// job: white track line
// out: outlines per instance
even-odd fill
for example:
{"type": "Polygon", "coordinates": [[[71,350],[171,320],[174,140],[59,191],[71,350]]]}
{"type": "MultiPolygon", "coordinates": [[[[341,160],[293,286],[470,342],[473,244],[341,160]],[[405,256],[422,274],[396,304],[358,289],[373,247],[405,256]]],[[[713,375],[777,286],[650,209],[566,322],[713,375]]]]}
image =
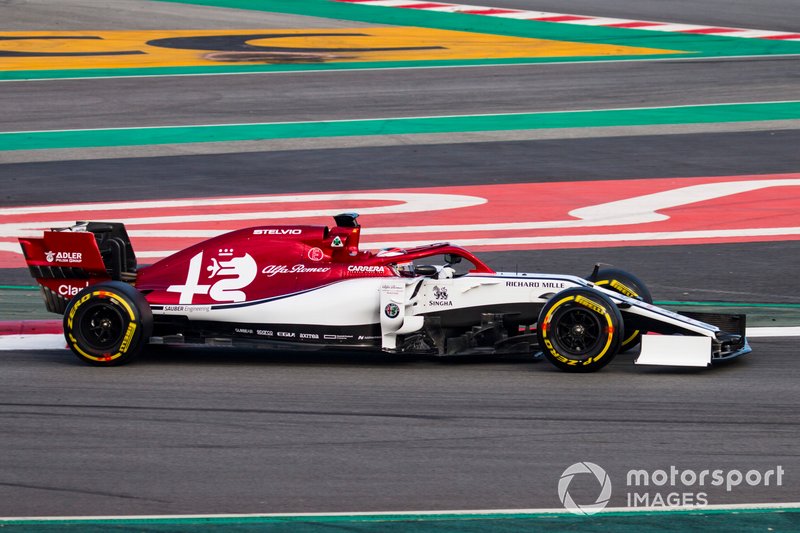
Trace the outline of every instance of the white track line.
{"type": "Polygon", "coordinates": [[[749,338],[768,338],[772,337],[776,338],[789,337],[796,337],[800,336],[800,327],[759,327],[747,328],[746,335],[749,338]]]}
{"type": "MultiPolygon", "coordinates": [[[[474,510],[433,510],[411,511],[363,512],[301,513],[228,514],[166,515],[127,515],[105,516],[59,516],[37,517],[0,517],[0,521],[43,521],[76,520],[95,521],[118,520],[149,520],[239,518],[344,517],[364,517],[383,516],[388,517],[453,515],[458,516],[517,515],[561,514],[569,512],[562,508],[539,508],[537,509],[496,509],[474,510]]],[[[610,512],[619,513],[668,513],[678,511],[694,510],[698,512],[728,510],[734,511],[751,510],[779,510],[800,508],[800,502],[787,502],[785,503],[757,503],[709,505],[701,507],[687,506],[663,507],[617,507],[604,509],[599,515],[610,512]]]]}
{"type": "Polygon", "coordinates": [[[66,342],[63,334],[25,334],[21,335],[16,334],[12,335],[0,335],[0,351],[48,350],[53,349],[66,349],[66,342]]]}

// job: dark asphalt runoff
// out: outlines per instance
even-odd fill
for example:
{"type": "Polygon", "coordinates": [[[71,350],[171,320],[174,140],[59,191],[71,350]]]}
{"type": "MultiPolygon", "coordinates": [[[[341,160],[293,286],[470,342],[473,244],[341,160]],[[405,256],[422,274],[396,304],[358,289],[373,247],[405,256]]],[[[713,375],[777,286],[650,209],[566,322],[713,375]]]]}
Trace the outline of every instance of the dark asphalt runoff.
{"type": "MultiPolygon", "coordinates": [[[[237,352],[218,350],[154,350],[132,365],[105,370],[84,365],[67,351],[0,351],[0,516],[314,512],[537,508],[560,508],[557,483],[566,466],[588,460],[607,469],[613,485],[612,506],[627,505],[626,473],[633,469],[784,470],[781,486],[771,486],[638,488],[637,493],[706,492],[709,504],[799,501],[798,349],[796,339],[752,339],[753,354],[718,368],[685,370],[634,367],[631,355],[622,355],[599,374],[566,375],[545,362],[404,360],[380,355],[237,352]]],[[[0,84],[0,131],[14,131],[520,112],[792,100],[798,99],[797,58],[452,68],[423,70],[11,82],[0,84]]],[[[387,145],[151,157],[126,155],[126,147],[110,149],[111,159],[54,156],[47,162],[0,162],[0,207],[31,204],[502,183],[618,179],[684,177],[798,172],[800,131],[779,126],[761,131],[682,132],[678,124],[668,136],[655,129],[623,137],[594,136],[591,129],[579,138],[465,142],[457,136],[431,146],[403,136],[381,138],[387,145]]],[[[656,299],[800,303],[797,275],[800,241],[489,253],[480,255],[496,268],[588,274],[597,260],[634,271],[648,283],[656,299]]],[[[106,10],[88,9],[82,0],[3,3],[2,30],[48,29],[61,19],[63,29],[266,27],[320,27],[320,20],[253,13],[251,26],[240,11],[226,11],[216,20],[207,9],[160,3],[155,17],[148,2],[113,0],[106,10]]],[[[482,0],[470,3],[560,12],[799,32],[794,1],[623,2],[482,0]]],[[[30,284],[27,273],[0,269],[0,284],[30,284]]],[[[597,488],[574,479],[575,499],[595,497],[597,488]]],[[[330,27],[349,27],[347,21],[329,21],[330,27]]]]}
{"type": "Polygon", "coordinates": [[[175,198],[240,194],[259,194],[481,184],[713,176],[796,172],[800,164],[800,158],[793,148],[800,143],[800,130],[765,130],[767,131],[660,135],[425,145],[417,144],[372,147],[148,157],[4,164],[0,166],[0,206],[128,199],[175,198]]]}

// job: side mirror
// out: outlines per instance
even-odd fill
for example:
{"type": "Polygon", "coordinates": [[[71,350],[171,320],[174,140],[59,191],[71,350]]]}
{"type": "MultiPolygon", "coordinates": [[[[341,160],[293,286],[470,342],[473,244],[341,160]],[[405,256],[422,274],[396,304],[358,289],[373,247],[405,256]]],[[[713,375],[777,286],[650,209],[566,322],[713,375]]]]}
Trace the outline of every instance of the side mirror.
{"type": "Polygon", "coordinates": [[[452,254],[445,254],[444,257],[445,262],[449,265],[457,264],[461,262],[462,261],[462,257],[458,255],[452,254]]]}

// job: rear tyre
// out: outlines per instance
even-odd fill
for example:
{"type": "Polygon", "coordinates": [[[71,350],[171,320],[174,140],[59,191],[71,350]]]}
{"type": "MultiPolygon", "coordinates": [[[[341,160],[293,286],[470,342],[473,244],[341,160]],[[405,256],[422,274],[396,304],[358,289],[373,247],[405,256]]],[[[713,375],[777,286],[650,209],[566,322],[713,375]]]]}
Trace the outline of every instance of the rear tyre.
{"type": "Polygon", "coordinates": [[[77,294],[67,306],[64,317],[64,333],[68,345],[78,358],[87,363],[98,366],[114,366],[128,363],[136,357],[147,343],[152,332],[153,318],[149,305],[143,295],[130,285],[122,282],[111,281],[87,287],[77,294]]]}
{"type": "Polygon", "coordinates": [[[537,333],[540,346],[546,358],[557,367],[563,370],[573,372],[591,372],[599,370],[611,361],[619,351],[624,333],[622,320],[618,307],[605,295],[589,288],[573,288],[559,292],[548,301],[541,311],[538,322],[537,333]]]}
{"type": "MultiPolygon", "coordinates": [[[[607,268],[598,270],[586,278],[602,288],[616,292],[632,298],[639,298],[645,302],[652,304],[653,299],[649,290],[645,284],[636,276],[623,270],[614,268],[607,268]]],[[[629,324],[626,328],[626,336],[622,341],[620,352],[625,352],[637,346],[641,341],[641,336],[647,332],[629,324]]]]}

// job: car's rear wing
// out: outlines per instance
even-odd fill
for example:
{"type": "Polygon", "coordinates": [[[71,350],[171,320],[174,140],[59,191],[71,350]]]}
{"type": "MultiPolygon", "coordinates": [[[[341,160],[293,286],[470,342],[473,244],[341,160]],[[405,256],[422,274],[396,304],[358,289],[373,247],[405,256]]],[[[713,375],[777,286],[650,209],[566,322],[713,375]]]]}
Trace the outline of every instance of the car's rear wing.
{"type": "Polygon", "coordinates": [[[69,300],[83,288],[92,284],[108,280],[117,280],[131,282],[135,281],[137,264],[135,255],[123,223],[87,222],[77,222],[74,226],[45,231],[41,238],[20,238],[19,241],[30,272],[40,286],[48,310],[62,315],[69,300]]]}

